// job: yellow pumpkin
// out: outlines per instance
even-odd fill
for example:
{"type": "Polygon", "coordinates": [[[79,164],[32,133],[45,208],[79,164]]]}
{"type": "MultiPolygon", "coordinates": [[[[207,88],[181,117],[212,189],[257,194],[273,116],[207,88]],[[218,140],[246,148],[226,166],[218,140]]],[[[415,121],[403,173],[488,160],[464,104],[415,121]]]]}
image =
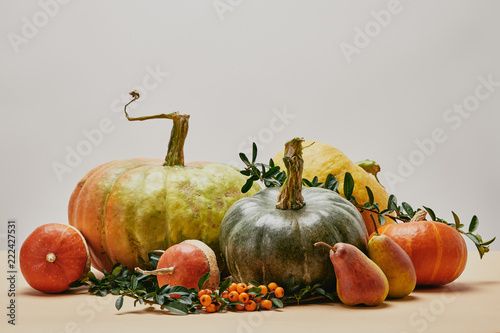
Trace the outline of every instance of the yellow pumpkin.
{"type": "MultiPolygon", "coordinates": [[[[338,149],[327,144],[315,141],[305,140],[302,146],[307,147],[303,151],[304,168],[302,177],[311,180],[317,175],[319,182],[324,182],[328,174],[332,173],[339,182],[338,192],[344,197],[343,188],[344,178],[347,171],[352,175],[355,185],[352,195],[361,205],[370,201],[365,186],[370,188],[374,197],[374,201],[378,203],[381,210],[386,209],[389,195],[375,177],[353,162],[343,153],[338,149]]],[[[377,215],[363,210],[362,215],[369,235],[374,231],[374,227],[372,219],[370,215],[377,221],[377,215]]],[[[280,166],[281,170],[285,169],[282,159],[284,152],[284,148],[273,157],[274,163],[280,166]]],[[[385,218],[387,224],[394,223],[393,219],[385,218]]]]}

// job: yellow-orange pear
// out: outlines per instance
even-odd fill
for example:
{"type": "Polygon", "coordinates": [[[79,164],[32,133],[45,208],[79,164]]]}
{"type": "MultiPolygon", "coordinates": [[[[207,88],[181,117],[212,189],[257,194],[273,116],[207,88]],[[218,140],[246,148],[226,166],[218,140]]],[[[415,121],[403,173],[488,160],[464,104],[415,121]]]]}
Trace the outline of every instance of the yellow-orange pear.
{"type": "Polygon", "coordinates": [[[395,242],[387,236],[383,235],[374,234],[369,241],[367,249],[369,258],[379,266],[387,277],[389,285],[389,289],[388,298],[402,298],[410,294],[415,289],[416,283],[416,274],[413,263],[407,253],[395,242]]]}

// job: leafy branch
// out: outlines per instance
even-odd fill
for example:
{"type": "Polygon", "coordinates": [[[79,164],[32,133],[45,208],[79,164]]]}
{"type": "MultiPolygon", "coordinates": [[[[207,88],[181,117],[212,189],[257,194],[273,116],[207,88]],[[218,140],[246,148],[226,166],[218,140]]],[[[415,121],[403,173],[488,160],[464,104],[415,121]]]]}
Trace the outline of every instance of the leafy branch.
{"type": "MultiPolygon", "coordinates": [[[[409,203],[403,202],[399,206],[396,196],[392,194],[389,196],[386,209],[381,210],[379,204],[375,202],[372,190],[367,186],[365,186],[369,200],[363,204],[359,203],[353,195],[355,184],[353,177],[348,171],[344,176],[343,191],[344,197],[352,203],[360,212],[367,211],[376,215],[380,225],[385,224],[385,218],[389,218],[396,222],[408,222],[412,220],[417,212],[423,210],[419,208],[415,210],[409,203]]],[[[282,186],[287,176],[285,172],[280,170],[280,167],[275,165],[271,158],[269,164],[259,163],[256,162],[258,150],[256,144],[253,142],[252,151],[252,158],[250,159],[243,153],[238,154],[246,167],[239,173],[249,177],[241,190],[244,194],[250,189],[255,181],[260,181],[267,187],[278,187],[282,186]]],[[[479,220],[476,215],[473,216],[466,231],[464,227],[456,213],[452,211],[454,222],[450,223],[443,219],[436,216],[433,210],[423,205],[423,209],[428,213],[432,220],[446,224],[453,227],[459,232],[469,238],[475,245],[481,258],[485,253],[489,252],[489,245],[493,243],[496,237],[484,242],[481,236],[473,233],[477,230],[479,224],[479,220]]],[[[328,189],[333,191],[339,193],[338,189],[340,184],[333,174],[328,174],[324,182],[319,182],[319,178],[316,176],[311,180],[303,178],[303,185],[310,187],[316,187],[328,189]]],[[[376,172],[380,171],[380,167],[377,168],[376,172]]]]}

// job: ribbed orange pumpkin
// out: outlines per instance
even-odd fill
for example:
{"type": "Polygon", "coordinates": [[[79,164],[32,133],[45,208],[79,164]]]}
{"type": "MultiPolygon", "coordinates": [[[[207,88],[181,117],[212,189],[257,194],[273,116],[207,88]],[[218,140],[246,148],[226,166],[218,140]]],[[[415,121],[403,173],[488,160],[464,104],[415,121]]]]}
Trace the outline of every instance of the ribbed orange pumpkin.
{"type": "Polygon", "coordinates": [[[378,230],[381,235],[386,235],[395,241],[410,257],[414,265],[417,277],[417,285],[443,285],[451,282],[458,278],[465,268],[467,261],[467,249],[466,244],[461,234],[455,229],[441,222],[429,221],[415,221],[413,222],[385,225],[378,230]]]}

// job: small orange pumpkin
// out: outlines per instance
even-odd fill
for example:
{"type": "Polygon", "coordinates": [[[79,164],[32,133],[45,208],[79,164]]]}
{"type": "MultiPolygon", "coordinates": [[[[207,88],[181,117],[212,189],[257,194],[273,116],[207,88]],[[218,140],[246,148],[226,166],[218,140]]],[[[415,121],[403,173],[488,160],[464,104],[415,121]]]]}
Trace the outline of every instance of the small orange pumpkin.
{"type": "Polygon", "coordinates": [[[22,246],[20,252],[20,265],[21,271],[27,283],[33,288],[45,293],[59,293],[69,289],[69,284],[81,278],[86,277],[90,267],[90,256],[86,241],[80,232],[75,228],[69,225],[54,223],[50,223],[41,226],[37,228],[27,237],[22,246]]]}
{"type": "Polygon", "coordinates": [[[410,257],[414,265],[417,277],[417,285],[444,285],[453,281],[459,277],[464,270],[467,262],[467,249],[466,244],[461,234],[455,229],[441,222],[429,221],[422,220],[425,216],[425,211],[419,211],[418,216],[410,222],[385,225],[379,229],[379,234],[387,236],[394,240],[410,257]]]}

